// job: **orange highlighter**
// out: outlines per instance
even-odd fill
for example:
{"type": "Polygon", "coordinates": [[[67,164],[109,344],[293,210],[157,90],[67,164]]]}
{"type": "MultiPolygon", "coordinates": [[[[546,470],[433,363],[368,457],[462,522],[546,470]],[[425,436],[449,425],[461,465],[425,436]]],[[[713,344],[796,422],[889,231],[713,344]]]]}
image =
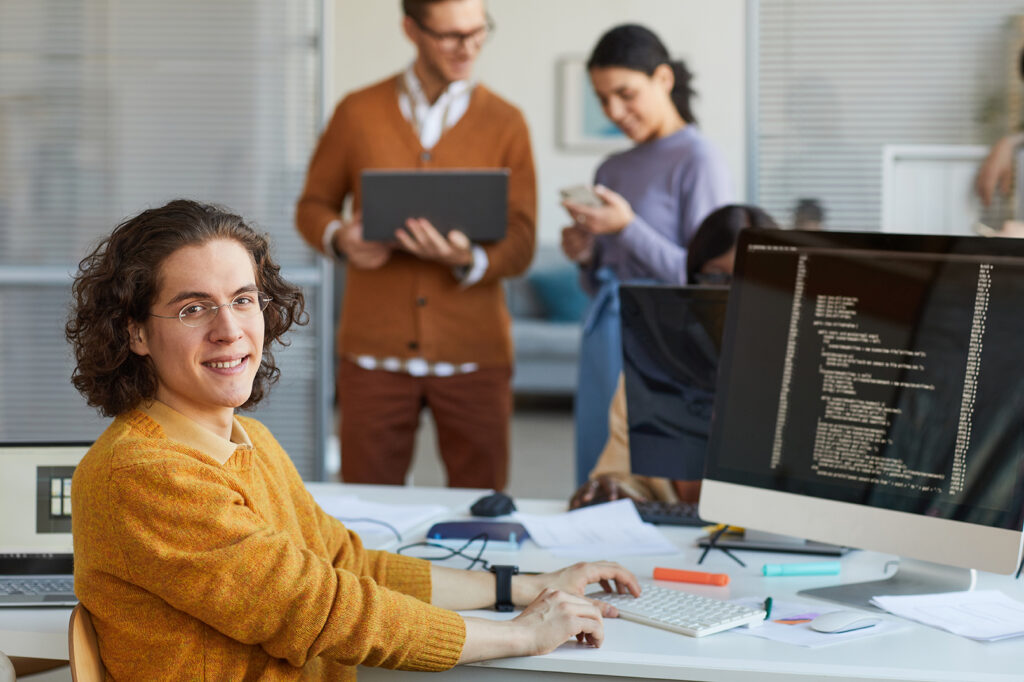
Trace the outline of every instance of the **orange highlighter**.
{"type": "Polygon", "coordinates": [[[683,570],[660,567],[655,567],[653,571],[653,578],[657,580],[665,580],[669,581],[726,586],[729,582],[729,575],[725,574],[683,570]]]}

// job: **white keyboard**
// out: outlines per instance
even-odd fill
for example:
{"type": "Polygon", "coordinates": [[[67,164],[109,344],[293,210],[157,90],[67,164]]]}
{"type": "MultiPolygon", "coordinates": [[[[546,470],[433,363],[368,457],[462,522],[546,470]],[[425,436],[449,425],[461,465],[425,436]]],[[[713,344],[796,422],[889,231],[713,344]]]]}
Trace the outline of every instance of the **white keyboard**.
{"type": "Polygon", "coordinates": [[[587,596],[616,606],[621,618],[694,637],[700,637],[744,625],[756,626],[764,623],[765,611],[731,603],[723,600],[701,596],[648,583],[643,583],[641,596],[636,598],[629,594],[620,595],[603,592],[592,593],[587,596]]]}

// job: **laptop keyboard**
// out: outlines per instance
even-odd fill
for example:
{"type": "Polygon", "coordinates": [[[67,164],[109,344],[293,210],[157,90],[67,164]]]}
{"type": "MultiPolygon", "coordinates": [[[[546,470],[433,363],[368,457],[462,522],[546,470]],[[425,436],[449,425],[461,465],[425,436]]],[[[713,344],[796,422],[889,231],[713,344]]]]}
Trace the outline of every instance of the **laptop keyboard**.
{"type": "Polygon", "coordinates": [[[0,595],[35,595],[58,594],[74,594],[73,577],[17,577],[9,578],[0,578],[0,595]]]}
{"type": "Polygon", "coordinates": [[[649,500],[647,501],[633,501],[642,520],[649,523],[682,526],[703,526],[708,524],[698,517],[698,504],[685,502],[669,503],[649,500]]]}
{"type": "Polygon", "coordinates": [[[588,594],[587,596],[616,606],[621,618],[693,637],[700,637],[744,625],[756,626],[762,624],[766,615],[765,611],[735,604],[726,601],[645,583],[640,597],[602,592],[588,594]]]}

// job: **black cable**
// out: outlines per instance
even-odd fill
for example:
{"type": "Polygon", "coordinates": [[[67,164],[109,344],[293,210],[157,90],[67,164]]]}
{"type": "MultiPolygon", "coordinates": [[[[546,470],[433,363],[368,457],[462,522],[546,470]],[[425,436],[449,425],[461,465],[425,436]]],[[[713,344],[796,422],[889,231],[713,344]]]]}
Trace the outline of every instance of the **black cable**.
{"type": "Polygon", "coordinates": [[[395,535],[398,542],[401,542],[403,539],[400,532],[391,524],[381,520],[363,517],[353,518],[334,517],[343,523],[353,523],[362,522],[378,524],[387,528],[395,535]]]}
{"type": "Polygon", "coordinates": [[[398,548],[395,552],[402,555],[405,550],[417,547],[437,548],[446,551],[443,556],[423,556],[415,557],[431,561],[443,561],[456,556],[467,559],[471,563],[465,568],[472,569],[479,563],[483,570],[488,570],[491,564],[481,557],[487,546],[488,534],[482,532],[469,539],[459,548],[454,548],[444,545],[428,541],[422,541],[408,544],[398,548]],[[465,549],[478,540],[483,540],[475,556],[465,553],[465,549]]]}

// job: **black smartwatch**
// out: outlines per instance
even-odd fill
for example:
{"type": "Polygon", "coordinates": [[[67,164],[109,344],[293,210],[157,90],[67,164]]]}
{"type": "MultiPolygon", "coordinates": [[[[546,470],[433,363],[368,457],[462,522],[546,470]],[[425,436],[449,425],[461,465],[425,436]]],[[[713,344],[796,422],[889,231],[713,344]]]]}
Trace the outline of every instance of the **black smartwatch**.
{"type": "Polygon", "coordinates": [[[496,589],[495,610],[501,612],[508,612],[513,610],[511,581],[513,576],[519,573],[519,566],[511,565],[493,565],[488,569],[495,575],[496,581],[496,589]]]}

